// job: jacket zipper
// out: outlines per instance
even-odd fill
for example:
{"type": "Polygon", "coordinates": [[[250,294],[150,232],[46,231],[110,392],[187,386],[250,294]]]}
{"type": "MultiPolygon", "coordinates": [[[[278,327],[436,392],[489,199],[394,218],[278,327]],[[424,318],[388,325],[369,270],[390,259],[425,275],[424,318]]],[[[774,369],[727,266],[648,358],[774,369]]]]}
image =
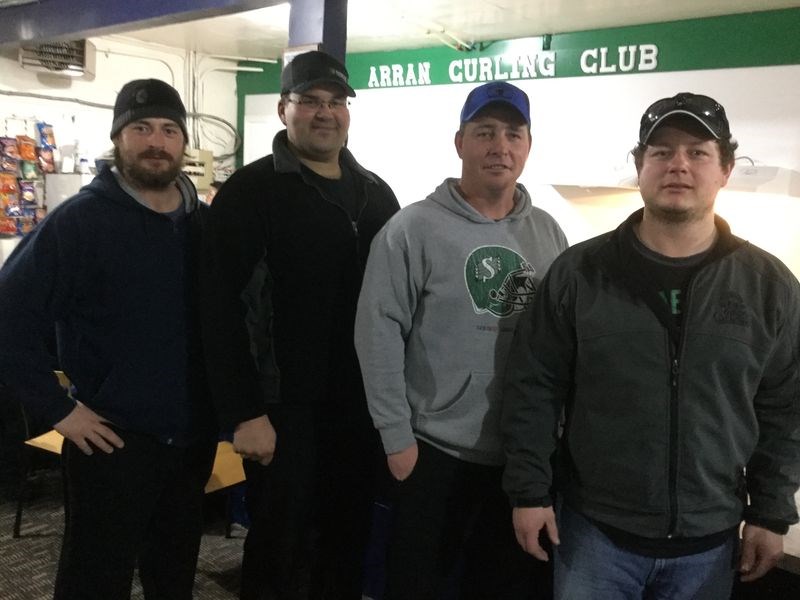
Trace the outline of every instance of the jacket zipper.
{"type": "MultiPolygon", "coordinates": [[[[671,388],[670,408],[669,455],[669,475],[668,484],[669,506],[669,522],[667,538],[672,538],[675,532],[677,523],[677,477],[678,417],[678,387],[680,366],[678,358],[674,350],[671,359],[671,372],[670,376],[671,388]]],[[[671,344],[673,350],[675,345],[671,344]]]]}
{"type": "Polygon", "coordinates": [[[356,247],[356,262],[360,271],[363,271],[363,267],[360,263],[359,259],[360,255],[360,234],[358,226],[359,220],[369,201],[368,186],[368,182],[364,180],[363,184],[364,202],[360,208],[355,220],[351,219],[350,215],[346,209],[338,203],[330,200],[322,190],[311,182],[311,184],[325,201],[339,208],[345,215],[350,224],[354,235],[356,247]]]}
{"type": "Polygon", "coordinates": [[[691,292],[697,271],[690,278],[685,287],[685,295],[681,305],[681,325],[678,339],[671,341],[670,346],[670,395],[669,452],[669,479],[668,484],[669,506],[669,524],[666,538],[671,538],[675,535],[678,517],[678,498],[677,487],[679,444],[679,396],[680,368],[685,336],[684,331],[687,322],[691,304],[691,292]]]}

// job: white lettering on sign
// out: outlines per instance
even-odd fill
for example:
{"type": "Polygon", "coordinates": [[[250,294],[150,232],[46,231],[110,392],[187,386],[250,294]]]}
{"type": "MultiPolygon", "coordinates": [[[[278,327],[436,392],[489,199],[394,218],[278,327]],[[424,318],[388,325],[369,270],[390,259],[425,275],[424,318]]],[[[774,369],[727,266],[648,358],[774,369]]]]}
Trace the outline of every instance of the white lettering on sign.
{"type": "Polygon", "coordinates": [[[616,55],[609,56],[609,49],[606,47],[586,49],[581,55],[580,62],[581,71],[586,74],[604,74],[617,72],[648,71],[655,70],[658,65],[658,47],[652,44],[620,46],[616,50],[616,55]]]}
{"type": "Polygon", "coordinates": [[[454,60],[449,64],[448,73],[451,82],[456,83],[516,79],[527,79],[539,77],[555,77],[556,52],[552,51],[544,51],[536,54],[516,56],[512,55],[495,56],[494,59],[487,57],[459,59],[454,60]]]}
{"type": "Polygon", "coordinates": [[[418,64],[408,63],[407,65],[397,64],[370,66],[370,73],[368,83],[368,88],[413,86],[426,85],[431,85],[430,72],[431,62],[416,63],[418,64]]]}
{"type": "MultiPolygon", "coordinates": [[[[447,70],[448,81],[441,81],[441,73],[437,78],[437,83],[467,83],[556,77],[556,51],[542,50],[531,54],[502,54],[487,56],[458,58],[449,62],[447,70]]],[[[632,44],[615,47],[598,47],[585,49],[580,55],[579,67],[582,73],[589,75],[655,71],[658,67],[659,48],[654,44],[632,44]]],[[[425,62],[370,65],[368,88],[387,88],[432,85],[430,60],[425,62]]]]}

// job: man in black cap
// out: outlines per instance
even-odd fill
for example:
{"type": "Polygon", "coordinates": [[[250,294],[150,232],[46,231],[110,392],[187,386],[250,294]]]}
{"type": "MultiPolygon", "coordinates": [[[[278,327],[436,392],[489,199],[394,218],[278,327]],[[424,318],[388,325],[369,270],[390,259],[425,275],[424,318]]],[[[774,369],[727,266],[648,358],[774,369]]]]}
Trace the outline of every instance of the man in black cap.
{"type": "Polygon", "coordinates": [[[201,211],[194,185],[180,170],[186,143],[186,112],[177,91],[160,80],[132,80],[117,94],[111,136],[114,146],[114,167],[105,167],[92,182],[59,207],[23,239],[0,272],[0,378],[24,401],[26,410],[64,435],[63,453],[66,492],[64,537],[55,588],[55,599],[123,600],[130,597],[134,569],[137,564],[146,599],[190,600],[202,528],[202,494],[211,470],[216,444],[216,429],[207,389],[199,333],[199,315],[191,300],[197,297],[201,211]],[[68,396],[49,367],[54,361],[47,351],[47,333],[55,327],[58,339],[58,361],[74,388],[68,396]]]}
{"type": "Polygon", "coordinates": [[[317,51],[300,54],[283,68],[278,113],[286,128],[274,137],[271,154],[234,172],[214,199],[210,220],[216,276],[209,287],[216,309],[208,313],[207,336],[213,394],[239,424],[234,433],[234,445],[244,457],[248,483],[247,506],[251,522],[244,549],[241,597],[246,600],[261,598],[324,598],[361,600],[364,552],[369,530],[381,444],[368,416],[353,340],[353,319],[364,266],[372,237],[399,208],[393,192],[379,177],[363,168],[345,147],[349,125],[348,97],[354,96],[345,67],[330,55],[317,51]]]}
{"type": "Polygon", "coordinates": [[[514,507],[513,523],[522,548],[547,561],[538,536],[544,532],[554,545],[555,598],[729,598],[736,567],[743,582],[757,579],[775,565],[782,552],[782,536],[798,518],[793,496],[800,480],[800,378],[798,371],[800,320],[800,285],[786,266],[773,256],[734,236],[725,221],[714,214],[715,198],[730,176],[736,148],[723,107],[708,96],[683,93],[654,102],[642,116],[638,144],[633,151],[644,206],[614,231],[572,247],[553,263],[530,313],[518,326],[505,381],[504,406],[507,462],[504,485],[514,507]],[[566,418],[560,440],[556,438],[562,409],[566,418]]]}

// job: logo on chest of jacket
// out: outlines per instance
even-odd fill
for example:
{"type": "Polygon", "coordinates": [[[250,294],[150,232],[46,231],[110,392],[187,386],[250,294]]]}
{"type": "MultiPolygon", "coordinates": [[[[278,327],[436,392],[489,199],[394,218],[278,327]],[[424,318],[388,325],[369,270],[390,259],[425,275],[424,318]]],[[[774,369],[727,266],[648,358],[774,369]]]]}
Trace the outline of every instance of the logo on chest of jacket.
{"type": "Polygon", "coordinates": [[[726,292],[718,302],[713,316],[715,321],[719,324],[727,324],[743,326],[749,325],[750,321],[747,306],[741,296],[735,292],[726,292]]]}
{"type": "Polygon", "coordinates": [[[470,254],[465,263],[465,281],[476,314],[490,313],[498,317],[504,317],[523,310],[532,301],[535,294],[535,268],[515,251],[501,246],[484,246],[476,249],[470,254]]]}

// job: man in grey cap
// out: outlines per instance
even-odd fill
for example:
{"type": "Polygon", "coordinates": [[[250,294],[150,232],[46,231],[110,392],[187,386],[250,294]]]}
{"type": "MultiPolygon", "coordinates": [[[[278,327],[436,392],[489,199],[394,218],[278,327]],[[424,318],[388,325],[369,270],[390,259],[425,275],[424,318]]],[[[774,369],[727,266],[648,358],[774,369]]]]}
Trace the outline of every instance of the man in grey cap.
{"type": "Polygon", "coordinates": [[[206,331],[212,388],[229,421],[241,422],[234,432],[234,445],[244,457],[248,483],[246,500],[251,522],[244,548],[241,593],[243,600],[319,598],[361,600],[364,553],[369,530],[380,449],[365,406],[362,382],[353,345],[353,319],[364,266],[372,237],[399,207],[393,192],[379,177],[363,168],[345,147],[350,120],[348,98],[354,96],[345,66],[330,55],[317,51],[300,54],[283,68],[278,113],[286,128],[274,137],[271,154],[236,171],[219,191],[211,208],[212,255],[215,271],[210,287],[214,309],[209,312],[206,331]]]}
{"type": "Polygon", "coordinates": [[[775,565],[782,552],[782,536],[798,518],[794,498],[800,479],[800,378],[798,371],[800,323],[800,285],[780,260],[733,235],[725,221],[714,214],[715,199],[731,174],[736,147],[723,106],[708,96],[683,93],[654,102],[642,116],[638,144],[633,151],[644,206],[613,231],[572,247],[553,263],[530,313],[518,325],[506,374],[503,418],[508,458],[503,483],[514,507],[513,521],[520,546],[542,560],[549,559],[540,544],[540,533],[554,543],[555,597],[581,600],[599,598],[728,598],[737,566],[743,582],[757,579],[775,565]],[[562,411],[565,417],[562,436],[556,438],[562,411]]]}
{"type": "Polygon", "coordinates": [[[31,415],[51,425],[65,437],[62,451],[66,486],[66,523],[55,588],[55,599],[123,600],[129,598],[136,564],[146,599],[190,600],[202,529],[202,495],[211,470],[216,446],[216,425],[207,390],[196,305],[203,210],[191,181],[181,171],[186,135],[186,112],[177,91],[162,81],[149,79],[127,82],[116,98],[111,136],[114,146],[114,167],[105,167],[91,183],[57,208],[21,242],[0,272],[0,380],[15,391],[31,415]],[[51,366],[57,362],[72,382],[72,394],[61,388],[51,366]],[[54,328],[58,333],[58,358],[49,355],[46,342],[54,328]]]}

